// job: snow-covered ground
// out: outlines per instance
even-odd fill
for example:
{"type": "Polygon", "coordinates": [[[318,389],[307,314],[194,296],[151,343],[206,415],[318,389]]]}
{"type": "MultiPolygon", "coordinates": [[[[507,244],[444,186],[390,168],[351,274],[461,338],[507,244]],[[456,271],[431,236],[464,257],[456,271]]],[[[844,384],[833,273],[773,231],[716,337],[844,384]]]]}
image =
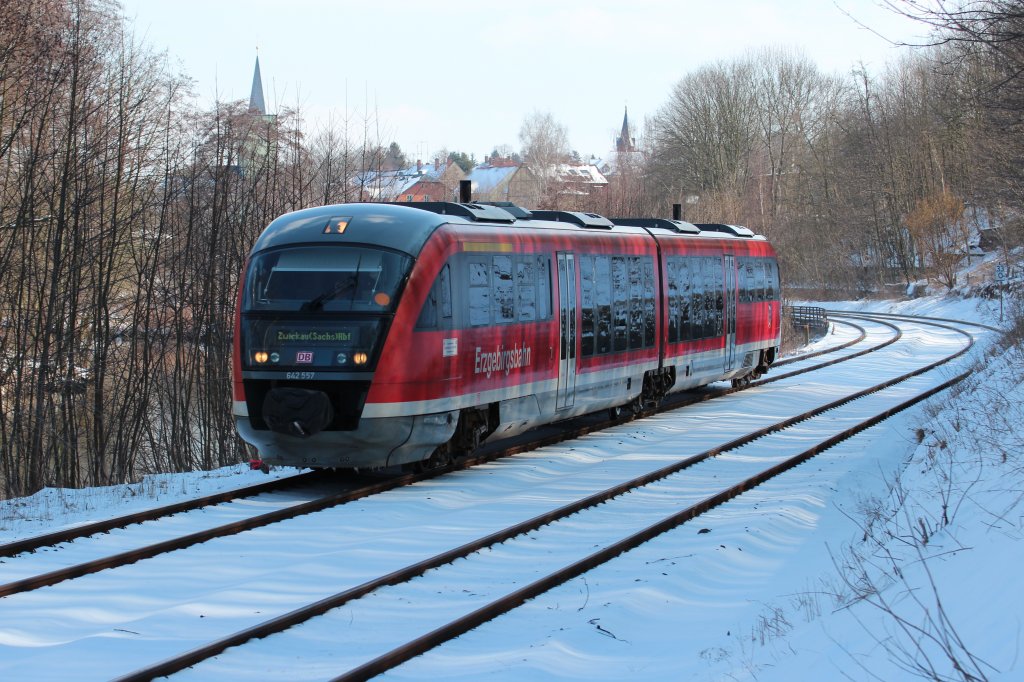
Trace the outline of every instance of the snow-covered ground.
{"type": "MultiPolygon", "coordinates": [[[[1022,590],[1014,571],[1024,557],[1024,515],[1018,503],[1024,484],[1024,438],[1018,426],[1024,392],[1018,382],[1024,362],[1020,350],[992,351],[968,386],[899,415],[701,519],[699,526],[685,525],[383,676],[388,679],[653,679],[742,680],[911,679],[932,664],[935,678],[959,679],[947,652],[974,676],[1009,680],[1024,677],[1024,663],[1020,662],[1022,590]]],[[[0,679],[47,678],[29,667],[51,655],[132,647],[143,659],[149,632],[160,630],[162,592],[140,599],[139,586],[149,575],[144,561],[119,578],[99,576],[79,589],[101,589],[110,603],[92,613],[62,609],[59,591],[0,606],[0,679]],[[32,635],[11,616],[33,614],[34,620],[53,622],[49,636],[32,635]],[[62,647],[61,633],[85,621],[95,633],[71,647],[62,647]],[[103,621],[109,614],[136,610],[142,615],[138,628],[103,621]]],[[[87,491],[45,491],[31,498],[0,502],[0,542],[266,478],[237,468],[215,473],[154,477],[139,485],[87,491]]],[[[248,654],[246,680],[302,673],[307,662],[331,660],[332,629],[299,628],[285,639],[269,638],[248,654]]],[[[254,544],[247,554],[223,554],[222,575],[201,577],[236,586],[219,615],[193,611],[199,600],[166,611],[168,628],[172,621],[220,616],[235,617],[278,597],[259,587],[253,576],[273,548],[254,544]]],[[[607,458],[643,459],[666,434],[664,419],[627,424],[582,446],[559,446],[547,468],[607,458]]],[[[928,315],[997,324],[999,302],[930,297],[914,301],[828,304],[829,308],[928,315]]],[[[51,677],[104,678],[115,667],[68,662],[49,668],[51,677]]],[[[419,514],[427,501],[408,490],[388,511],[397,526],[419,514]]],[[[225,679],[232,651],[221,662],[182,673],[188,679],[225,679]]],[[[191,590],[188,562],[168,560],[159,577],[181,573],[171,589],[191,590]]],[[[468,504],[469,489],[433,505],[455,509],[468,504]]],[[[439,499],[443,483],[420,488],[439,499]]],[[[310,591],[295,584],[289,597],[300,598],[310,591]]],[[[344,671],[326,666],[325,677],[344,671]]],[[[300,574],[307,561],[296,557],[300,574]]]]}

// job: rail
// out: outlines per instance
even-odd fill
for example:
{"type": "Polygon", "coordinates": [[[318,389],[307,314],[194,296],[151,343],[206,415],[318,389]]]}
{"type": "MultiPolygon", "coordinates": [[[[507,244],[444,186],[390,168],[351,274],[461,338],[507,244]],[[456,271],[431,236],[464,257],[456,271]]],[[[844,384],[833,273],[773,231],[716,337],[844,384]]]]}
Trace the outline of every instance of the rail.
{"type": "MultiPolygon", "coordinates": [[[[956,353],[920,368],[770,425],[709,450],[674,462],[663,468],[599,492],[475,541],[354,587],[168,660],[119,678],[119,682],[146,680],[176,672],[253,639],[262,638],[351,602],[373,591],[406,582],[458,559],[466,560],[481,549],[511,540],[589,508],[595,507],[626,492],[666,478],[693,465],[795,425],[934,369],[968,352],[974,341],[967,332],[956,330],[968,337],[967,344],[956,353]]],[[[699,501],[512,592],[497,598],[417,638],[400,645],[334,678],[335,682],[365,680],[385,672],[504,613],[545,592],[648,541],[777,476],[858,433],[962,380],[971,374],[969,370],[829,437],[808,448],[789,456],[723,490],[711,494],[699,501]]]]}

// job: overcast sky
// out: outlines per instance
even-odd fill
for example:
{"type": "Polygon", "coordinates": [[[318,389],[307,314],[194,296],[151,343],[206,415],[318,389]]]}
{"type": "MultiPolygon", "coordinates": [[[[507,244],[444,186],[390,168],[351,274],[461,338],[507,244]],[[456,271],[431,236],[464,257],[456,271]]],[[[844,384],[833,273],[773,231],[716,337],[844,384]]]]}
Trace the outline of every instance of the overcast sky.
{"type": "Polygon", "coordinates": [[[824,70],[845,73],[861,60],[876,72],[901,51],[856,23],[848,14],[891,40],[911,41],[922,34],[923,28],[880,7],[876,0],[569,0],[391,0],[386,2],[337,0],[121,0],[139,38],[156,50],[165,50],[196,83],[196,94],[204,105],[219,100],[248,99],[258,49],[268,110],[301,105],[310,132],[332,112],[339,120],[346,110],[357,119],[360,140],[364,111],[376,112],[383,141],[397,141],[410,158],[426,158],[442,147],[482,157],[501,144],[518,150],[521,123],[533,110],[548,113],[567,128],[571,146],[583,155],[602,155],[611,149],[626,105],[637,133],[644,119],[663,105],[674,83],[703,64],[733,58],[760,46],[796,46],[824,70]]]}

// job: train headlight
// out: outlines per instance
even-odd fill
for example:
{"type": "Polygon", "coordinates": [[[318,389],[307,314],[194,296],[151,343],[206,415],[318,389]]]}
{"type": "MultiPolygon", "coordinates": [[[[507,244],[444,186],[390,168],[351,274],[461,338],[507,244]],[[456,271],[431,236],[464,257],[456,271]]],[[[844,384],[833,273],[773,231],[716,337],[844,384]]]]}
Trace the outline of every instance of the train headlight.
{"type": "Polygon", "coordinates": [[[336,360],[337,364],[342,365],[346,364],[348,361],[348,355],[343,352],[339,352],[336,356],[336,360]]]}
{"type": "Polygon", "coordinates": [[[255,362],[261,364],[266,363],[269,359],[269,354],[264,351],[256,351],[253,356],[255,362]]]}
{"type": "Polygon", "coordinates": [[[365,365],[368,361],[368,357],[367,353],[363,352],[356,352],[353,356],[354,363],[357,365],[365,365]]]}

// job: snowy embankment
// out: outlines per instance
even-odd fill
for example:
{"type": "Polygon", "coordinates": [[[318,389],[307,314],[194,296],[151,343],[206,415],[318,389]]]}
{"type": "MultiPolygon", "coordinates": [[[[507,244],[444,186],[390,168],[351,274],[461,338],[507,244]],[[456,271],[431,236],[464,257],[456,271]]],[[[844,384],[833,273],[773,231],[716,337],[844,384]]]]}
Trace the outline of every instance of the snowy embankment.
{"type": "MultiPolygon", "coordinates": [[[[903,465],[885,476],[884,487],[858,491],[856,505],[842,510],[847,519],[832,536],[821,539],[829,545],[832,565],[803,594],[779,595],[767,602],[764,636],[736,642],[733,655],[715,670],[724,678],[741,680],[866,679],[1020,679],[1024,671],[1021,650],[1024,640],[1019,606],[1024,603],[1024,586],[1014,573],[1024,560],[1024,423],[1023,348],[988,344],[970,380],[933,399],[906,422],[900,436],[910,442],[903,465]]],[[[944,317],[999,326],[999,301],[933,297],[909,301],[823,304],[832,309],[944,317]]]]}
{"type": "MultiPolygon", "coordinates": [[[[968,385],[897,416],[702,518],[699,526],[685,525],[384,676],[389,679],[649,679],[748,680],[907,679],[934,667],[935,676],[953,675],[950,655],[977,677],[1016,679],[1024,668],[1017,658],[1021,588],[1014,579],[1014,568],[1024,557],[1020,497],[1024,451],[1020,429],[1022,351],[993,349],[968,385]]],[[[208,474],[152,477],[140,485],[85,491],[46,491],[31,498],[0,503],[0,538],[10,539],[243,484],[263,475],[234,468],[208,474]]],[[[330,658],[330,641],[299,627],[286,648],[270,638],[241,656],[252,659],[252,680],[277,669],[296,676],[316,656],[330,658]]],[[[998,305],[950,298],[904,302],[827,304],[828,308],[925,315],[997,323],[998,305]]],[[[617,428],[636,432],[620,439],[630,447],[649,442],[653,429],[640,421],[617,428]]],[[[25,654],[25,641],[15,641],[16,624],[0,626],[7,652],[25,654]]],[[[133,635],[106,631],[100,622],[92,646],[110,646],[133,635]]],[[[183,673],[188,679],[203,679],[198,669],[183,673]]],[[[624,452],[632,460],[643,451],[624,452]]]]}
{"type": "Polygon", "coordinates": [[[247,463],[210,471],[179,474],[158,474],[146,476],[140,483],[81,489],[46,488],[31,496],[0,501],[0,544],[101,520],[112,518],[177,502],[196,498],[298,474],[301,470],[281,469],[270,472],[270,477],[259,471],[251,470],[247,463]]]}

